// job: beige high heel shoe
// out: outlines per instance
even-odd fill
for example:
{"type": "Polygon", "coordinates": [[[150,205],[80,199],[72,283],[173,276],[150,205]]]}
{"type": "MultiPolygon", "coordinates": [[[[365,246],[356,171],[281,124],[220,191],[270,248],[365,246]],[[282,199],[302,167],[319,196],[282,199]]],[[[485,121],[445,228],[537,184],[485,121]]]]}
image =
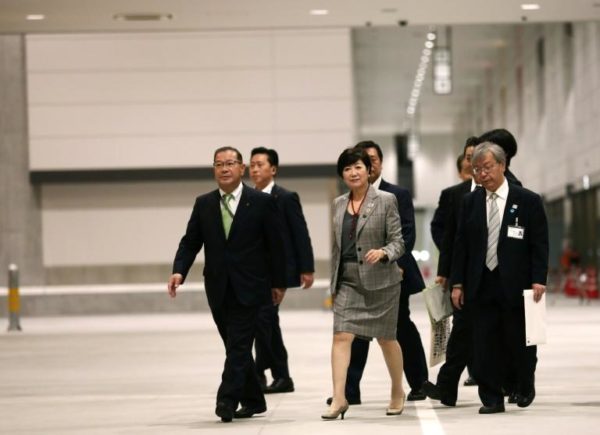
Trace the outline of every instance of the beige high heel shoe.
{"type": "Polygon", "coordinates": [[[400,406],[396,408],[392,408],[388,407],[386,410],[386,415],[389,416],[397,416],[402,414],[405,404],[406,395],[404,395],[402,399],[401,406],[400,406]]]}
{"type": "Polygon", "coordinates": [[[347,401],[346,401],[345,405],[337,409],[333,409],[333,411],[330,407],[329,411],[321,415],[322,419],[329,420],[334,420],[338,418],[341,414],[341,420],[343,420],[345,414],[349,407],[349,405],[347,401]]]}

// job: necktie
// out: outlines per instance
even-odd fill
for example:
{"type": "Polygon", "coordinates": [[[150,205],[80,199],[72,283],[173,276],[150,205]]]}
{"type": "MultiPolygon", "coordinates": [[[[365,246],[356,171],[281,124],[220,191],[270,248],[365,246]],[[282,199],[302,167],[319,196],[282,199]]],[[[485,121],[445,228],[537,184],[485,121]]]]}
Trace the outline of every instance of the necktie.
{"type": "Polygon", "coordinates": [[[500,218],[498,206],[496,201],[497,195],[493,192],[490,196],[490,204],[488,224],[488,240],[486,258],[486,265],[489,270],[494,270],[498,264],[497,251],[498,239],[500,228],[500,218]]]}
{"type": "Polygon", "coordinates": [[[232,194],[226,194],[221,197],[221,209],[222,221],[225,234],[226,238],[228,238],[232,223],[233,219],[233,214],[229,206],[230,201],[234,198],[232,194]]]}

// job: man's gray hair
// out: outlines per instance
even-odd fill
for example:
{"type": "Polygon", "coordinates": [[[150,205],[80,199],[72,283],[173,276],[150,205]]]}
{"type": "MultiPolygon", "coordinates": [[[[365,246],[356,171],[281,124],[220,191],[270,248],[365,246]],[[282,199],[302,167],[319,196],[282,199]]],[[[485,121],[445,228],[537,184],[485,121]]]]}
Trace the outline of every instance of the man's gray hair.
{"type": "Polygon", "coordinates": [[[491,152],[493,157],[497,163],[502,164],[506,164],[506,154],[504,150],[498,145],[491,142],[483,142],[477,146],[474,150],[472,158],[472,164],[484,158],[487,153],[491,152]]]}

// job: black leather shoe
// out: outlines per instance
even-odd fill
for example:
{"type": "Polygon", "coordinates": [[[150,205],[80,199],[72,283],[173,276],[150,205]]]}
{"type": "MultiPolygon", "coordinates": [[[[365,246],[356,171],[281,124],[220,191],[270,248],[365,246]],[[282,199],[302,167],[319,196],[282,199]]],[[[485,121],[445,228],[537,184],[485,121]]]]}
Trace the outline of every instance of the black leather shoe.
{"type": "Polygon", "coordinates": [[[442,391],[437,385],[430,382],[426,381],[423,385],[422,389],[425,393],[427,397],[435,400],[439,400],[443,405],[451,407],[457,406],[455,401],[451,401],[444,397],[444,395],[442,391]]]}
{"type": "MultiPolygon", "coordinates": [[[[347,398],[347,401],[349,405],[361,405],[361,399],[359,398],[347,398]]],[[[326,401],[327,406],[328,405],[331,405],[333,399],[332,397],[328,397],[326,401]]]]}
{"type": "Polygon", "coordinates": [[[426,395],[428,397],[435,400],[441,400],[442,395],[440,390],[438,386],[434,384],[429,381],[425,381],[425,382],[422,387],[422,390],[426,395]]]}
{"type": "Polygon", "coordinates": [[[529,393],[525,395],[519,394],[517,397],[517,406],[521,407],[522,408],[528,407],[533,401],[535,397],[536,393],[535,392],[535,387],[532,387],[529,393]]]}
{"type": "Polygon", "coordinates": [[[479,410],[479,414],[489,414],[500,413],[505,412],[505,408],[503,403],[500,404],[488,406],[482,406],[479,410]]]}
{"type": "Polygon", "coordinates": [[[272,384],[267,387],[264,392],[266,394],[283,393],[294,392],[294,384],[292,378],[279,378],[274,380],[272,384]]]}
{"type": "Polygon", "coordinates": [[[519,396],[517,393],[513,392],[508,395],[508,397],[507,402],[511,404],[515,404],[518,402],[519,396]]]}
{"type": "Polygon", "coordinates": [[[421,389],[417,390],[411,390],[406,399],[408,401],[419,401],[424,400],[428,397],[427,396],[422,387],[421,389]]]}
{"type": "Polygon", "coordinates": [[[233,417],[241,419],[246,418],[250,418],[254,415],[263,413],[267,410],[266,406],[258,407],[252,407],[242,406],[241,408],[234,412],[233,417]]]}
{"type": "Polygon", "coordinates": [[[234,414],[234,413],[233,409],[224,402],[218,402],[216,406],[215,413],[217,416],[221,418],[221,421],[226,423],[232,421],[234,414]]]}
{"type": "Polygon", "coordinates": [[[477,386],[477,383],[475,379],[471,376],[470,376],[464,381],[463,385],[466,386],[477,386]]]}

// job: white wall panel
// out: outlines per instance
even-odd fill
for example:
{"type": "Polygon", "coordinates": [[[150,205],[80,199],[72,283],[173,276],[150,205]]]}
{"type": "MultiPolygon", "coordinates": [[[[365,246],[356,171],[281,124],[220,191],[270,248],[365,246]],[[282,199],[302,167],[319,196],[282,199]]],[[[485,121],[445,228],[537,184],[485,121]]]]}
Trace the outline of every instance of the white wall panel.
{"type": "Polygon", "coordinates": [[[338,98],[350,98],[352,95],[352,78],[348,71],[348,66],[343,66],[339,67],[314,67],[298,69],[294,68],[288,69],[275,69],[275,96],[278,98],[323,98],[327,97],[338,98]]]}
{"type": "MultiPolygon", "coordinates": [[[[209,165],[213,154],[207,151],[205,159],[200,157],[206,145],[213,149],[225,143],[245,149],[260,145],[276,147],[289,158],[289,164],[305,163],[292,161],[297,154],[285,149],[287,142],[278,138],[293,137],[294,146],[309,147],[314,143],[329,143],[332,136],[345,138],[333,143],[345,143],[354,132],[353,99],[349,30],[333,30],[169,33],[153,34],[42,35],[28,36],[29,120],[31,170],[136,168],[187,167],[192,162],[209,165]],[[312,142],[301,142],[303,137],[312,142]]],[[[328,154],[318,153],[308,160],[312,163],[331,164],[328,154]]]]}
{"type": "Polygon", "coordinates": [[[324,100],[301,101],[277,101],[275,111],[275,126],[276,130],[282,132],[289,131],[342,130],[351,131],[353,128],[353,122],[352,101],[349,99],[341,99],[337,100],[323,99],[324,100]]]}
{"type": "MultiPolygon", "coordinates": [[[[270,100],[273,96],[273,85],[272,70],[266,69],[257,69],[177,71],[150,71],[142,73],[132,71],[124,72],[30,73],[29,78],[30,105],[58,105],[79,104],[88,105],[108,103],[115,104],[137,102],[150,102],[167,104],[175,102],[211,100],[216,102],[247,100],[270,100]]],[[[345,89],[345,97],[349,89],[345,89]]],[[[308,90],[304,85],[301,89],[308,90]]]]}
{"type": "Polygon", "coordinates": [[[277,66],[298,66],[303,67],[309,65],[351,65],[351,45],[349,37],[346,31],[336,31],[290,32],[282,32],[278,33],[278,37],[274,39],[275,53],[275,61],[277,66]]]}
{"type": "Polygon", "coordinates": [[[128,137],[141,136],[205,133],[214,134],[221,132],[245,132],[252,133],[269,131],[272,127],[272,113],[270,104],[258,102],[244,103],[211,103],[145,104],[102,105],[80,106],[68,105],[58,106],[39,106],[30,108],[30,134],[32,138],[60,136],[70,137],[75,136],[124,136],[128,137]]]}
{"type": "Polygon", "coordinates": [[[145,33],[70,35],[28,35],[28,69],[33,72],[58,71],[79,71],[168,70],[186,68],[228,68],[270,65],[272,56],[271,43],[271,34],[267,32],[200,32],[196,33],[145,33]]]}

